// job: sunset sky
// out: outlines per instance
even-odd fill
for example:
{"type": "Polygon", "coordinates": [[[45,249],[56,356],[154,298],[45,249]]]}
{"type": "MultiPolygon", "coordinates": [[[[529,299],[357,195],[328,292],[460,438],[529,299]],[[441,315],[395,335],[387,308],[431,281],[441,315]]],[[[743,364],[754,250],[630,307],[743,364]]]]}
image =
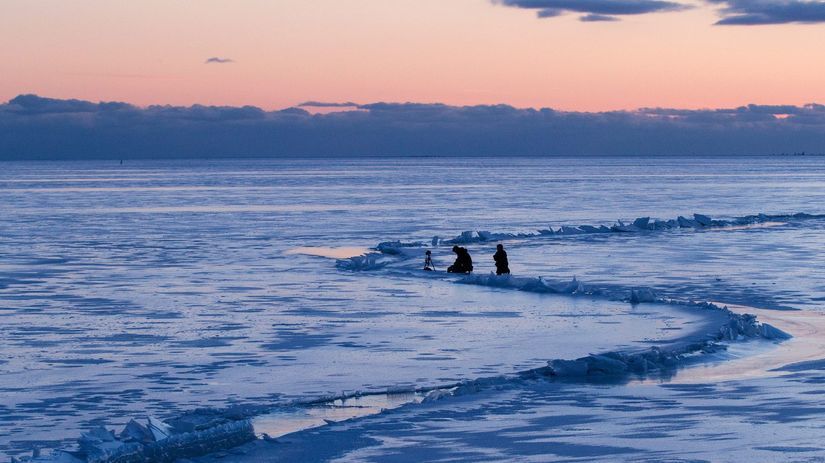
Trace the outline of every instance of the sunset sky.
{"type": "Polygon", "coordinates": [[[648,107],[711,108],[756,104],[803,104],[825,100],[825,2],[762,1],[544,0],[152,0],[130,1],[94,0],[2,0],[0,12],[0,102],[26,92],[56,98],[125,101],[139,105],[162,104],[256,105],[266,109],[286,108],[308,100],[331,102],[439,102],[455,105],[505,103],[520,107],[549,107],[566,110],[594,111],[648,107]],[[720,21],[747,25],[721,25],[720,21]]]}

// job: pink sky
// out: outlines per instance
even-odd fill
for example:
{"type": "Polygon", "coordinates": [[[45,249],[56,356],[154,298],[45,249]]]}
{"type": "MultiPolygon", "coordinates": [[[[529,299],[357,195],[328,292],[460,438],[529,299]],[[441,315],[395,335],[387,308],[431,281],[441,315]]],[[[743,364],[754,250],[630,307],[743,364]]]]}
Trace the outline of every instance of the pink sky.
{"type": "Polygon", "coordinates": [[[534,11],[505,7],[486,0],[156,0],[127,1],[95,0],[2,0],[0,12],[0,102],[25,92],[59,98],[125,101],[141,105],[174,104],[256,105],[269,109],[288,107],[307,100],[371,102],[382,101],[440,102],[459,105],[503,103],[519,106],[591,111],[656,106],[690,108],[729,107],[747,104],[800,104],[825,101],[825,25],[800,25],[729,27],[711,25],[719,18],[714,9],[700,3],[691,11],[631,16],[612,23],[581,23],[572,15],[550,19],[537,19],[534,11]],[[229,64],[203,64],[212,56],[234,59],[229,64]]]}

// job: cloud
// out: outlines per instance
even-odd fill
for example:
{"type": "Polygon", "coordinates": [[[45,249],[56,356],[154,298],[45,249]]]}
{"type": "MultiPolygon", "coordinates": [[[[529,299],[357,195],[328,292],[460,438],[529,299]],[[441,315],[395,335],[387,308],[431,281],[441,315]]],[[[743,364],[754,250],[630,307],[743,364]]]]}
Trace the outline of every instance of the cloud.
{"type": "Polygon", "coordinates": [[[596,14],[589,14],[582,16],[578,19],[583,22],[606,22],[617,21],[620,19],[615,16],[604,15],[596,14]]]}
{"type": "Polygon", "coordinates": [[[564,10],[558,9],[544,8],[537,11],[537,17],[542,18],[552,18],[560,16],[566,12],[564,10]]]}
{"type": "Polygon", "coordinates": [[[720,13],[723,17],[715,24],[720,25],[761,25],[798,23],[803,24],[825,23],[825,1],[799,0],[708,0],[709,3],[721,5],[720,13]]]}
{"type": "Polygon", "coordinates": [[[188,106],[159,106],[139,107],[123,103],[98,103],[23,95],[0,105],[0,160],[41,159],[88,159],[320,156],[386,156],[573,155],[672,155],[676,156],[785,153],[789,152],[825,152],[825,105],[779,106],[750,105],[737,108],[694,110],[663,108],[646,108],[633,111],[591,112],[571,112],[548,109],[523,109],[506,105],[452,106],[441,104],[393,103],[381,102],[356,106],[361,110],[316,115],[298,107],[269,112],[256,107],[188,106]]]}
{"type": "Polygon", "coordinates": [[[493,0],[494,2],[511,7],[536,10],[538,18],[550,18],[559,16],[566,13],[582,13],[580,20],[587,22],[610,21],[616,21],[622,16],[665,12],[680,11],[692,8],[688,5],[683,3],[660,0],[493,0]]]}
{"type": "Polygon", "coordinates": [[[355,103],[351,102],[326,102],[312,101],[308,101],[297,105],[300,107],[330,108],[347,107],[358,107],[359,105],[355,103]]]}
{"type": "Polygon", "coordinates": [[[233,60],[229,58],[213,57],[209,57],[204,63],[205,64],[221,64],[234,63],[234,60],[233,60]]]}

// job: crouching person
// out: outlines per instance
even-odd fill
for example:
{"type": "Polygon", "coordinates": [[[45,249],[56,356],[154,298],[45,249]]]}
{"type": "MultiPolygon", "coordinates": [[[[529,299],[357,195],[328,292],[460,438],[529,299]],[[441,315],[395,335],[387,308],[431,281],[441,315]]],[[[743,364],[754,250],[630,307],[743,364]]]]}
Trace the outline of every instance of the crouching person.
{"type": "Polygon", "coordinates": [[[455,262],[447,270],[448,273],[460,273],[464,274],[471,273],[473,270],[472,258],[466,248],[457,246],[453,246],[452,251],[457,255],[455,262]]]}

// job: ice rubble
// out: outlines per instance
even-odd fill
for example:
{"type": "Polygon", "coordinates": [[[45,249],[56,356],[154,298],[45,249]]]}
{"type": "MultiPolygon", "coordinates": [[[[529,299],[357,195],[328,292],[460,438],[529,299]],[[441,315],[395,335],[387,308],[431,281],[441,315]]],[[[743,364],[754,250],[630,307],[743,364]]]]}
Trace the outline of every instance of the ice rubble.
{"type": "Polygon", "coordinates": [[[771,340],[788,340],[790,335],[768,324],[757,322],[755,316],[748,314],[741,315],[730,312],[725,308],[708,304],[708,309],[728,311],[729,319],[716,333],[709,335],[707,339],[700,340],[671,348],[663,349],[655,346],[640,352],[624,352],[620,351],[589,355],[575,360],[556,359],[549,362],[547,367],[540,372],[546,375],[560,377],[577,377],[647,375],[651,373],[677,369],[685,364],[687,360],[699,354],[716,352],[725,349],[719,341],[749,338],[759,338],[771,340]]]}
{"type": "Polygon", "coordinates": [[[773,340],[786,340],[790,335],[769,325],[757,322],[755,316],[747,314],[739,315],[709,303],[695,304],[708,310],[721,310],[727,312],[729,316],[728,321],[715,333],[708,335],[707,338],[676,344],[668,348],[654,347],[644,350],[630,352],[626,351],[617,351],[591,355],[573,360],[558,359],[550,360],[546,366],[524,371],[512,376],[497,376],[465,381],[450,386],[434,389],[427,394],[423,402],[432,402],[452,396],[460,396],[475,393],[485,389],[511,386],[526,380],[555,379],[570,381],[620,382],[635,377],[642,378],[654,376],[665,377],[701,354],[711,353],[726,350],[721,341],[749,338],[757,338],[773,340]]]}
{"type": "Polygon", "coordinates": [[[375,249],[383,254],[394,255],[404,254],[405,248],[419,248],[424,246],[424,243],[420,242],[411,242],[391,241],[386,242],[382,242],[377,245],[375,249]]]}
{"type": "Polygon", "coordinates": [[[548,375],[563,377],[582,377],[599,375],[620,376],[631,374],[642,374],[676,368],[684,364],[686,359],[696,354],[714,352],[725,348],[719,342],[726,341],[761,338],[771,340],[790,340],[791,335],[768,324],[758,322],[755,315],[747,314],[737,314],[724,307],[709,302],[683,301],[660,297],[650,288],[631,288],[611,287],[598,289],[588,287],[574,277],[569,283],[549,282],[541,278],[504,276],[490,275],[469,275],[456,282],[463,284],[508,288],[531,292],[576,295],[596,295],[635,304],[644,302],[682,305],[701,310],[721,311],[727,315],[727,321],[715,332],[703,338],[664,349],[655,347],[639,352],[611,352],[588,356],[574,360],[552,360],[544,372],[548,375]]]}
{"type": "Polygon", "coordinates": [[[628,288],[620,285],[603,285],[596,287],[587,285],[579,280],[575,276],[569,281],[553,281],[540,277],[533,277],[506,275],[499,276],[492,273],[486,274],[471,274],[458,279],[455,283],[462,284],[511,289],[536,293],[571,295],[582,295],[599,296],[604,298],[637,304],[647,302],[651,303],[655,302],[672,304],[673,303],[681,304],[684,302],[660,297],[651,288],[641,287],[628,288]]]}
{"type": "Polygon", "coordinates": [[[379,243],[374,249],[377,251],[344,259],[340,259],[336,261],[336,267],[341,270],[358,271],[365,271],[381,269],[392,262],[385,257],[406,258],[419,255],[419,249],[425,245],[421,242],[411,242],[390,241],[379,243]]]}
{"type": "Polygon", "coordinates": [[[340,259],[336,261],[336,267],[341,270],[358,271],[365,271],[381,269],[390,263],[388,260],[381,260],[382,255],[378,253],[370,253],[364,255],[351,257],[346,259],[340,259]]]}
{"type": "Polygon", "coordinates": [[[455,282],[462,284],[483,286],[514,289],[524,291],[538,293],[561,294],[594,294],[592,289],[587,288],[574,277],[570,282],[550,282],[540,277],[523,277],[508,275],[498,276],[492,273],[488,274],[470,274],[455,282]]]}
{"type": "Polygon", "coordinates": [[[653,220],[649,217],[641,217],[636,219],[631,223],[626,223],[620,220],[610,227],[603,225],[598,226],[586,225],[570,226],[564,225],[555,230],[551,227],[530,233],[495,233],[487,231],[465,231],[452,239],[439,241],[443,244],[467,244],[502,240],[525,239],[538,237],[617,233],[634,233],[678,229],[682,228],[699,229],[751,225],[777,221],[816,219],[825,218],[825,215],[816,215],[804,213],[776,215],[761,214],[744,216],[726,220],[715,220],[704,214],[693,214],[693,218],[687,218],[683,216],[668,220],[653,220]]]}
{"type": "Polygon", "coordinates": [[[210,410],[199,410],[168,423],[149,417],[145,426],[133,418],[118,435],[103,427],[95,428],[82,435],[78,441],[78,450],[73,452],[59,451],[45,455],[34,452],[32,457],[19,460],[12,458],[12,463],[20,461],[28,463],[116,463],[172,462],[184,458],[190,458],[226,450],[256,439],[253,427],[249,419],[234,419],[226,414],[210,410]]]}
{"type": "Polygon", "coordinates": [[[757,338],[773,340],[786,340],[790,335],[769,325],[757,322],[755,316],[747,314],[743,315],[734,314],[726,308],[707,303],[697,303],[696,306],[709,310],[718,310],[727,312],[729,319],[716,333],[710,334],[705,338],[676,344],[668,348],[654,347],[638,351],[616,351],[590,355],[574,360],[558,359],[550,360],[546,366],[521,372],[513,376],[498,376],[465,381],[453,385],[432,390],[426,395],[424,402],[438,401],[451,396],[459,396],[475,393],[485,389],[506,387],[526,380],[547,379],[556,379],[570,381],[623,381],[633,377],[643,378],[652,376],[663,377],[667,376],[701,354],[711,353],[726,350],[721,341],[749,338],[757,338]]]}

